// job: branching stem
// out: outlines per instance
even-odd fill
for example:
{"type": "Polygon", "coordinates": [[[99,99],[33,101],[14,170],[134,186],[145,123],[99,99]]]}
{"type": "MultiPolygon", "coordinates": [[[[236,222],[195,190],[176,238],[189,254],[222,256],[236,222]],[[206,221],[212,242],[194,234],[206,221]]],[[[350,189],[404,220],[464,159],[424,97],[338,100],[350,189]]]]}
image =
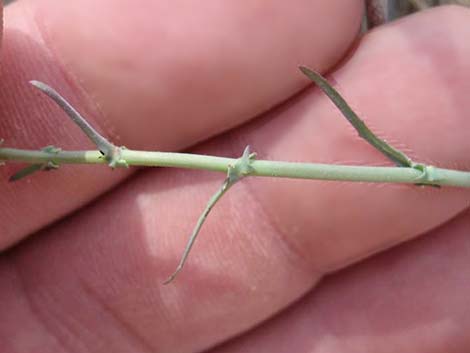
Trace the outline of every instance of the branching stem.
{"type": "Polygon", "coordinates": [[[104,156],[109,166],[113,168],[117,166],[122,162],[125,167],[125,163],[121,160],[120,156],[122,148],[115,145],[109,141],[95,130],[67,100],[51,87],[40,81],[33,80],[29,82],[35,87],[45,94],[59,106],[67,115],[86,135],[97,147],[104,156]]]}
{"type": "Polygon", "coordinates": [[[236,159],[183,153],[138,151],[117,147],[96,131],[62,96],[49,86],[39,81],[31,81],[32,84],[52,99],[82,130],[97,147],[99,151],[64,151],[51,145],[38,151],[7,148],[0,148],[0,162],[25,162],[31,164],[14,175],[9,179],[14,181],[38,171],[56,169],[61,164],[101,164],[106,163],[112,168],[134,166],[172,167],[198,169],[223,172],[227,175],[222,185],[209,201],[198,221],[188,241],[180,261],[175,271],[164,283],[171,283],[182,269],[187,259],[200,230],[211,210],[220,199],[236,182],[247,176],[261,176],[304,179],[333,180],[360,182],[395,183],[407,183],[422,186],[449,186],[470,188],[470,172],[445,169],[414,162],[406,155],[375,135],[356,114],[338,92],[318,73],[305,67],[299,69],[322,90],[338,108],[363,139],[397,165],[397,167],[354,166],[255,160],[255,154],[247,147],[241,157],[236,159]]]}
{"type": "MultiPolygon", "coordinates": [[[[415,168],[362,166],[335,165],[314,163],[303,163],[279,161],[256,160],[251,163],[253,170],[249,175],[253,176],[304,179],[332,180],[359,182],[388,183],[406,183],[413,184],[417,183],[470,188],[470,172],[453,170],[427,166],[428,177],[424,177],[423,172],[415,168]],[[426,178],[431,179],[426,182],[426,178]]],[[[229,166],[234,164],[238,159],[213,156],[183,153],[140,151],[127,149],[122,151],[121,158],[125,160],[129,166],[167,167],[196,169],[227,173],[229,166]]],[[[54,153],[36,150],[29,150],[6,148],[0,148],[0,160],[7,162],[21,162],[37,164],[51,161],[57,164],[108,164],[99,151],[61,151],[54,153]]]]}

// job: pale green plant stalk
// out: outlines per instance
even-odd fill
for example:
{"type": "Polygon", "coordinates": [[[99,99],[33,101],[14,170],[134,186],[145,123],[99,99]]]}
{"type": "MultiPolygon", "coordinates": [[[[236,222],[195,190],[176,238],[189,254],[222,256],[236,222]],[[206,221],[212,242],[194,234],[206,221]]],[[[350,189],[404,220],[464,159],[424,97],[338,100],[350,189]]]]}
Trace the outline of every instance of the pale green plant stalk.
{"type": "MultiPolygon", "coordinates": [[[[340,181],[383,183],[395,183],[424,184],[470,188],[470,172],[447,169],[430,166],[425,167],[426,172],[413,168],[337,165],[314,163],[307,163],[261,160],[255,160],[250,163],[253,169],[249,176],[340,181]]],[[[196,169],[227,173],[229,166],[234,164],[239,159],[222,157],[183,153],[140,151],[127,149],[122,151],[121,157],[130,166],[161,167],[168,167],[196,169]]],[[[0,159],[7,162],[46,163],[50,161],[56,164],[108,164],[99,151],[62,151],[53,153],[37,150],[28,150],[9,148],[0,148],[0,159]]]]}
{"type": "Polygon", "coordinates": [[[37,81],[32,81],[33,85],[55,101],[83,131],[97,147],[98,151],[64,151],[51,145],[39,150],[29,150],[9,148],[0,148],[0,160],[6,162],[25,162],[31,164],[11,177],[12,182],[38,171],[57,169],[60,164],[108,164],[111,168],[133,166],[172,167],[198,169],[227,173],[227,175],[222,185],[210,200],[195,227],[186,246],[180,261],[175,271],[164,283],[170,283],[182,269],[205,220],[216,203],[235,183],[247,176],[272,177],[361,182],[390,183],[405,183],[423,186],[449,186],[470,188],[470,172],[446,169],[415,162],[403,153],[375,135],[355,113],[337,91],[319,74],[305,67],[299,69],[318,86],[334,103],[362,138],[396,164],[399,167],[381,167],[337,165],[260,160],[255,160],[255,155],[247,147],[240,158],[229,158],[183,153],[138,151],[116,146],[103,137],[62,97],[54,90],[45,84],[37,81]]]}

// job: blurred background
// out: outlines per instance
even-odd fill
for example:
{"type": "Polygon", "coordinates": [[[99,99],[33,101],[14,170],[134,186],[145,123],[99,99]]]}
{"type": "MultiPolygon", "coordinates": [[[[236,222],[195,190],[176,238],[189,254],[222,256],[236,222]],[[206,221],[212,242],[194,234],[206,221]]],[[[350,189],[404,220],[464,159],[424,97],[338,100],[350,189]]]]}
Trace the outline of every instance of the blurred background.
{"type": "MultiPolygon", "coordinates": [[[[364,0],[365,12],[362,24],[362,31],[365,32],[370,29],[383,23],[388,22],[406,15],[432,7],[449,4],[455,4],[470,7],[470,0],[364,0]]],[[[3,0],[4,4],[7,5],[21,0],[3,0]]]]}
{"type": "MultiPolygon", "coordinates": [[[[368,11],[368,17],[367,21],[371,22],[368,27],[373,27],[375,21],[380,17],[383,21],[387,22],[405,15],[431,7],[447,4],[457,4],[470,7],[470,0],[371,0],[366,2],[370,3],[368,11]],[[370,20],[371,16],[376,18],[370,20]],[[380,14],[376,13],[381,10],[380,14]]],[[[22,1],[20,0],[4,0],[4,4],[7,5],[15,1],[22,1]]]]}
{"type": "Polygon", "coordinates": [[[456,4],[466,6],[470,6],[470,0],[372,0],[364,2],[368,4],[368,17],[375,16],[374,11],[380,11],[386,22],[412,13],[418,11],[431,7],[448,4],[456,4]]]}

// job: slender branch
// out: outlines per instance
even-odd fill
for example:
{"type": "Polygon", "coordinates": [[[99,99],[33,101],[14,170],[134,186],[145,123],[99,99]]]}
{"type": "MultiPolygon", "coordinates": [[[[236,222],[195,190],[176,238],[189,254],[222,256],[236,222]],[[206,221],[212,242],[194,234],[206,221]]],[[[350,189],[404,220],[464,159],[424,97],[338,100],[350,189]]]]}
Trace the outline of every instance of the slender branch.
{"type": "Polygon", "coordinates": [[[250,152],[250,148],[248,145],[244,151],[242,156],[233,163],[228,165],[227,170],[227,176],[221,186],[213,196],[212,196],[203,212],[199,218],[197,223],[188,241],[176,270],[172,273],[164,283],[164,284],[168,284],[174,280],[178,274],[183,269],[190,252],[201,229],[210,212],[216,204],[230,188],[243,178],[249,175],[253,172],[252,164],[255,158],[256,154],[250,152]]]}
{"type": "Polygon", "coordinates": [[[201,229],[204,223],[212,209],[215,205],[230,188],[233,184],[228,183],[228,178],[226,178],[221,186],[211,198],[205,208],[203,212],[199,218],[183,252],[183,254],[178,265],[175,270],[162,284],[168,284],[174,280],[179,273],[183,268],[185,264],[190,252],[201,229]]]}
{"type": "Polygon", "coordinates": [[[360,136],[372,146],[398,165],[398,167],[379,167],[336,165],[255,160],[255,154],[247,147],[241,157],[236,159],[183,153],[136,151],[116,146],[103,137],[58,93],[46,84],[36,81],[30,82],[57,103],[65,112],[83,131],[100,151],[67,151],[51,146],[36,151],[7,148],[0,148],[0,162],[8,161],[25,162],[31,164],[11,177],[12,181],[20,179],[37,171],[56,169],[61,164],[68,163],[101,164],[106,163],[111,167],[145,166],[174,167],[211,170],[227,173],[227,176],[219,190],[213,195],[199,219],[189,239],[177,268],[164,283],[169,284],[182,269],[202,226],[211,210],[226,192],[238,181],[247,176],[262,176],[305,179],[336,180],[359,182],[375,182],[408,183],[416,185],[470,187],[470,172],[445,169],[414,162],[406,155],[375,135],[357,115],[337,91],[318,73],[305,67],[300,67],[301,71],[319,87],[331,100],[356,130],[360,136]]]}
{"type": "Polygon", "coordinates": [[[341,112],[343,115],[357,131],[359,136],[365,140],[392,161],[398,165],[404,167],[412,167],[414,164],[409,157],[402,152],[396,149],[385,141],[376,136],[358,116],[336,90],[329,84],[327,80],[318,73],[306,67],[301,66],[300,68],[301,72],[314,82],[330,99],[341,112]]]}
{"type": "MultiPolygon", "coordinates": [[[[31,164],[24,168],[20,170],[8,179],[12,182],[17,181],[38,171],[47,171],[59,168],[59,165],[49,160],[45,162],[37,164],[31,164]]],[[[57,153],[62,149],[51,146],[47,146],[40,150],[49,153],[57,153]]]]}
{"type": "MultiPolygon", "coordinates": [[[[359,182],[427,184],[470,188],[470,172],[445,169],[431,166],[427,166],[423,172],[415,168],[336,165],[313,163],[304,163],[261,160],[256,160],[251,163],[252,171],[249,176],[327,180],[334,180],[359,182]]],[[[229,166],[235,164],[238,159],[213,156],[170,152],[156,152],[132,150],[122,150],[122,158],[131,166],[166,167],[197,169],[227,173],[229,166]]],[[[6,148],[0,148],[0,160],[7,162],[23,162],[37,164],[50,161],[56,164],[108,164],[99,151],[61,151],[53,153],[43,151],[6,148]]]]}
{"type": "Polygon", "coordinates": [[[113,144],[95,130],[67,100],[51,87],[40,81],[33,80],[29,82],[31,84],[42,92],[55,102],[67,115],[85,134],[97,147],[104,156],[110,167],[114,168],[121,163],[126,164],[120,159],[121,148],[113,144]]]}

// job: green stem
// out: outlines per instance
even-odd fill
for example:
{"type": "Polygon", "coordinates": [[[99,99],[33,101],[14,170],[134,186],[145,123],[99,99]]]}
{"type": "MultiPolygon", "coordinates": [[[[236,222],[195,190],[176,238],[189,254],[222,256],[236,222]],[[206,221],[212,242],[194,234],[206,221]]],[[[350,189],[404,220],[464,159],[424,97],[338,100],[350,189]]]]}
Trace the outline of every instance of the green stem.
{"type": "Polygon", "coordinates": [[[117,147],[94,129],[88,122],[69,102],[50,86],[40,81],[32,80],[30,83],[54,101],[97,147],[105,157],[106,160],[109,166],[113,168],[117,167],[120,162],[120,154],[121,148],[117,147]]]}
{"type": "Polygon", "coordinates": [[[443,169],[415,162],[403,153],[375,135],[351,108],[341,95],[318,73],[306,67],[300,67],[301,71],[325,93],[357,131],[359,135],[375,148],[400,167],[380,167],[336,165],[255,160],[256,154],[251,152],[247,145],[241,158],[236,159],[183,153],[137,151],[115,146],[99,133],[56,91],[44,83],[37,81],[30,82],[54,101],[80,128],[97,147],[99,151],[64,151],[50,145],[39,151],[7,148],[0,148],[0,161],[25,162],[31,165],[21,170],[11,177],[12,182],[40,170],[49,170],[65,163],[76,164],[107,164],[111,167],[146,166],[188,168],[224,172],[228,175],[221,187],[210,200],[195,227],[186,246],[182,257],[175,271],[164,283],[169,284],[182,269],[204,222],[213,207],[234,183],[247,176],[262,176],[303,179],[335,180],[359,182],[408,183],[417,185],[470,187],[470,172],[443,169]]]}
{"type": "MultiPolygon", "coordinates": [[[[335,165],[312,163],[300,163],[260,160],[254,160],[251,164],[252,170],[249,175],[254,176],[305,179],[334,180],[362,182],[423,184],[461,187],[470,187],[470,172],[460,171],[427,166],[421,171],[415,168],[335,165]]],[[[227,173],[229,166],[237,162],[238,158],[229,158],[183,153],[139,151],[122,149],[121,158],[126,161],[129,166],[173,167],[180,168],[201,169],[227,173]]],[[[0,160],[8,162],[23,162],[36,164],[50,162],[57,164],[108,164],[99,151],[61,151],[52,153],[43,151],[6,148],[0,148],[0,160]]]]}

